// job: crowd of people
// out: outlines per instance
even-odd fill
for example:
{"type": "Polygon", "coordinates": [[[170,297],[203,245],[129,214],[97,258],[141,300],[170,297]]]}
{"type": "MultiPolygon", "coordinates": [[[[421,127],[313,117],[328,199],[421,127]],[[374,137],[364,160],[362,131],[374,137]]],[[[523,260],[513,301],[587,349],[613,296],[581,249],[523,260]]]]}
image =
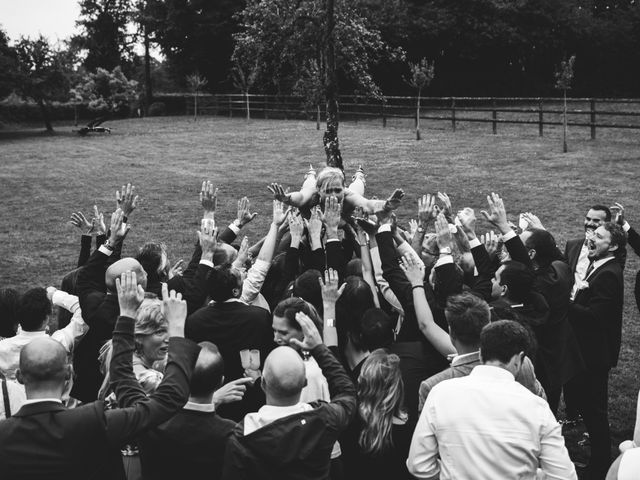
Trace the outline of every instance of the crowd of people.
{"type": "MultiPolygon", "coordinates": [[[[403,202],[404,191],[396,190],[384,201],[365,197],[366,176],[360,167],[348,185],[343,170],[326,166],[319,173],[310,167],[299,190],[291,193],[277,182],[268,185],[274,199],[269,230],[253,246],[240,231],[257,216],[246,197],[239,200],[236,219],[224,228],[217,210],[217,190],[210,181],[203,182],[199,199],[204,211],[191,261],[170,263],[165,244],[149,242],[138,247],[134,257],[121,257],[129,228],[135,228],[136,189],[126,185],[116,193],[117,208],[107,223],[96,207],[89,219],[76,211],[70,221],[82,231],[79,261],[57,287],[0,290],[0,420],[0,477],[10,479],[62,478],[147,479],[203,478],[388,479],[576,479],[578,474],[568,453],[557,414],[563,397],[567,426],[582,420],[588,434],[590,457],[584,479],[635,479],[640,469],[640,426],[613,464],[608,414],[608,380],[620,353],[627,243],[640,255],[640,235],[627,223],[623,206],[592,205],[585,215],[584,230],[561,251],[553,235],[533,213],[521,213],[517,225],[510,221],[502,197],[492,192],[481,215],[495,229],[479,235],[476,212],[467,206],[455,211],[447,193],[420,196],[415,217],[404,229],[396,219],[396,209],[415,209],[403,202]]],[[[640,309],[640,271],[634,292],[640,309]]]]}

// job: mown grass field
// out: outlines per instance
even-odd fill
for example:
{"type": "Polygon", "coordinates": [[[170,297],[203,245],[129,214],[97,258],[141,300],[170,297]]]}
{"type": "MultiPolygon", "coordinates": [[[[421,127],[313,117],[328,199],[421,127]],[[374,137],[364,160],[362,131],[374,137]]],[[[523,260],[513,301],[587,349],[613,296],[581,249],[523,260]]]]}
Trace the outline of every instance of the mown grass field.
{"type": "MultiPolygon", "coordinates": [[[[205,117],[195,122],[182,116],[109,122],[113,134],[94,135],[83,138],[71,133],[72,126],[58,126],[56,136],[42,135],[35,129],[17,133],[0,130],[0,263],[2,286],[23,289],[36,285],[57,285],[65,272],[76,266],[80,233],[68,223],[70,213],[78,209],[88,213],[95,203],[108,214],[115,208],[115,190],[128,181],[136,186],[143,200],[130,219],[132,228],[123,251],[126,256],[147,239],[166,241],[172,259],[189,258],[201,212],[197,196],[203,179],[210,179],[220,187],[218,222],[225,223],[234,219],[237,199],[246,195],[259,215],[246,233],[255,241],[267,230],[271,206],[266,184],[276,180],[295,189],[310,163],[320,168],[325,162],[320,133],[312,122],[251,120],[205,117]]],[[[423,123],[423,141],[417,142],[408,122],[391,124],[385,129],[375,122],[346,123],[341,126],[342,151],[349,176],[361,162],[366,170],[368,195],[383,197],[399,186],[407,193],[398,218],[405,223],[416,215],[418,195],[445,190],[452,198],[455,210],[463,207],[486,208],[486,194],[492,191],[500,193],[514,219],[520,211],[536,212],[561,246],[570,238],[582,235],[582,218],[590,204],[619,202],[626,206],[628,221],[640,228],[640,139],[636,132],[599,130],[597,140],[588,140],[588,129],[570,130],[569,153],[562,154],[560,129],[546,128],[544,138],[537,137],[537,126],[500,126],[498,135],[492,135],[490,125],[461,124],[455,134],[446,123],[423,123]]],[[[625,274],[626,290],[622,352],[619,367],[613,371],[610,387],[611,421],[615,445],[632,436],[636,397],[640,388],[638,347],[640,339],[639,315],[633,297],[633,282],[640,260],[630,252],[625,274]]],[[[567,437],[573,459],[584,461],[585,449],[576,446],[577,431],[567,437]]]]}

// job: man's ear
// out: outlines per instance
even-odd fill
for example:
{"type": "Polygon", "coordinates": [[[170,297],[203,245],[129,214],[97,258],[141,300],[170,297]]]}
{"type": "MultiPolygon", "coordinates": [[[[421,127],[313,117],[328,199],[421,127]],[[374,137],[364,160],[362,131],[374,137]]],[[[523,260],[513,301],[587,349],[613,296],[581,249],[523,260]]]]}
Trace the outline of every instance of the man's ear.
{"type": "Polygon", "coordinates": [[[308,384],[307,378],[305,377],[303,388],[307,386],[308,384]]]}
{"type": "Polygon", "coordinates": [[[500,285],[501,289],[501,296],[507,296],[508,292],[508,286],[506,285],[500,285]]]}
{"type": "Polygon", "coordinates": [[[232,294],[234,298],[239,298],[241,294],[242,291],[241,288],[236,288],[232,289],[232,294]]]}
{"type": "Polygon", "coordinates": [[[16,371],[16,378],[17,382],[23,385],[25,385],[24,380],[24,378],[19,368],[16,371]]]}
{"type": "Polygon", "coordinates": [[[610,246],[608,249],[609,252],[613,252],[617,250],[618,249],[618,245],[613,245],[615,246],[610,246]]]}

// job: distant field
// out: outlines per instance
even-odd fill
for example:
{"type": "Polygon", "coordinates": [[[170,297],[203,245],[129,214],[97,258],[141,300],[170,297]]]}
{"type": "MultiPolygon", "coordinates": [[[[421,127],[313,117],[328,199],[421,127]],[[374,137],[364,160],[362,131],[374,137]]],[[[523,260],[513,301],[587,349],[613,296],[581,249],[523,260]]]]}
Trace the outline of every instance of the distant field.
{"type": "MultiPolygon", "coordinates": [[[[126,181],[135,184],[143,200],[133,215],[124,253],[129,254],[146,239],[166,241],[172,258],[189,258],[201,212],[197,197],[202,179],[210,179],[220,187],[218,221],[225,224],[234,218],[237,198],[248,195],[259,216],[246,232],[254,241],[266,231],[270,213],[268,183],[275,180],[294,188],[300,184],[309,162],[320,168],[325,162],[320,133],[311,122],[254,120],[248,125],[241,119],[202,117],[196,123],[182,116],[109,122],[113,134],[77,137],[68,126],[57,126],[58,134],[46,137],[35,130],[15,133],[0,130],[0,270],[3,274],[3,287],[12,286],[21,289],[36,285],[58,284],[64,273],[76,265],[80,234],[68,222],[71,211],[80,210],[88,213],[94,203],[109,214],[115,208],[114,191],[126,181]]],[[[398,216],[402,223],[416,216],[416,198],[424,193],[446,191],[452,198],[455,210],[463,207],[486,208],[486,194],[494,190],[503,196],[509,213],[535,212],[563,247],[566,240],[581,235],[583,215],[590,204],[620,202],[626,207],[628,220],[640,227],[640,136],[634,131],[598,131],[598,140],[590,141],[588,128],[570,129],[569,153],[562,155],[560,129],[546,128],[544,138],[537,137],[537,126],[498,126],[498,135],[491,135],[491,124],[460,124],[455,134],[445,122],[423,124],[423,141],[415,142],[410,122],[390,122],[390,128],[383,129],[379,121],[341,124],[341,145],[348,176],[362,163],[367,173],[367,194],[383,197],[399,186],[408,194],[398,216]]],[[[621,361],[611,380],[611,419],[615,444],[632,436],[636,397],[640,388],[638,347],[640,339],[639,315],[633,299],[633,283],[640,261],[630,252],[625,275],[626,299],[621,361]]],[[[568,446],[575,460],[584,460],[584,451],[575,445],[576,434],[569,436],[568,446]]]]}

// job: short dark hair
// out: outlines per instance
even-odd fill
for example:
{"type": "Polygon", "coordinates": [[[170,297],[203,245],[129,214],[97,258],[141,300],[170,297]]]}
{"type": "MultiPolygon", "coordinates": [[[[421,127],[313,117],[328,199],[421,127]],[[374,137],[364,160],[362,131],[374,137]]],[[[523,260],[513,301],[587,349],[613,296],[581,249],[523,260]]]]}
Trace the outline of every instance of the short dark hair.
{"type": "Polygon", "coordinates": [[[555,239],[551,233],[542,229],[532,229],[530,234],[526,240],[525,245],[526,249],[532,249],[536,251],[535,260],[538,265],[544,268],[548,266],[553,262],[558,260],[562,260],[563,256],[561,252],[558,248],[555,239]]]}
{"type": "Polygon", "coordinates": [[[611,239],[611,246],[617,246],[619,251],[623,250],[626,246],[627,242],[627,236],[623,229],[617,224],[612,222],[608,222],[603,223],[602,227],[610,233],[611,239]]]}
{"type": "Polygon", "coordinates": [[[209,290],[209,294],[212,300],[219,302],[223,302],[234,297],[233,290],[240,287],[239,280],[237,276],[231,271],[231,267],[229,264],[216,266],[210,271],[207,280],[209,290]]]}
{"type": "Polygon", "coordinates": [[[526,301],[530,294],[533,288],[535,280],[535,274],[532,269],[517,261],[508,261],[503,264],[504,268],[500,276],[500,284],[508,287],[507,295],[510,300],[521,303],[526,301]]]}
{"type": "Polygon", "coordinates": [[[345,270],[345,277],[353,276],[357,276],[361,278],[363,277],[363,264],[361,258],[352,258],[347,264],[345,270]]]}
{"type": "Polygon", "coordinates": [[[350,276],[345,278],[345,286],[343,291],[337,301],[335,307],[336,323],[339,345],[341,351],[346,345],[348,333],[352,333],[354,339],[359,338],[361,332],[360,323],[365,312],[370,309],[375,307],[373,294],[369,285],[362,277],[356,276],[350,276]]]}
{"type": "Polygon", "coordinates": [[[204,341],[197,344],[201,347],[200,352],[193,371],[190,382],[190,394],[193,396],[198,396],[210,394],[220,386],[224,372],[224,361],[216,345],[208,341],[204,341]]]}
{"type": "Polygon", "coordinates": [[[605,222],[607,222],[611,221],[611,212],[609,208],[607,206],[599,204],[595,204],[590,207],[590,210],[603,211],[605,212],[605,222]]]}
{"type": "Polygon", "coordinates": [[[51,312],[51,303],[47,297],[47,293],[44,288],[38,287],[26,291],[20,298],[18,306],[18,318],[23,331],[37,331],[41,329],[48,316],[51,312]]]}
{"type": "Polygon", "coordinates": [[[313,305],[320,314],[323,315],[323,305],[321,289],[318,278],[322,277],[321,272],[315,269],[308,269],[296,278],[293,285],[292,294],[294,296],[300,297],[313,305]]]}
{"type": "Polygon", "coordinates": [[[305,313],[313,322],[316,327],[321,333],[323,330],[323,322],[315,307],[310,303],[299,297],[291,297],[280,301],[273,311],[273,316],[285,318],[291,327],[301,330],[301,327],[295,317],[298,312],[305,313]]]}
{"type": "Polygon", "coordinates": [[[164,279],[160,269],[162,264],[162,255],[166,253],[166,247],[163,243],[153,242],[148,242],[139,248],[138,252],[135,257],[147,274],[148,279],[148,283],[154,283],[164,279]]]}
{"type": "Polygon", "coordinates": [[[359,323],[359,338],[355,339],[357,345],[360,349],[372,352],[377,349],[390,347],[394,340],[393,322],[387,313],[379,308],[370,308],[364,312],[359,323]]]}
{"type": "Polygon", "coordinates": [[[20,296],[17,290],[10,288],[2,288],[0,291],[0,337],[6,338],[15,336],[18,322],[18,308],[20,296]]]}
{"type": "Polygon", "coordinates": [[[498,361],[505,364],[509,362],[513,356],[521,352],[526,352],[529,347],[528,340],[529,336],[525,328],[517,322],[510,320],[498,320],[484,327],[480,336],[480,349],[483,362],[494,361],[498,361]]]}
{"type": "Polygon", "coordinates": [[[445,310],[445,316],[450,329],[451,335],[465,345],[470,346],[475,346],[479,344],[481,331],[490,321],[490,312],[489,305],[484,300],[469,292],[450,296],[447,300],[447,304],[445,310]]]}

